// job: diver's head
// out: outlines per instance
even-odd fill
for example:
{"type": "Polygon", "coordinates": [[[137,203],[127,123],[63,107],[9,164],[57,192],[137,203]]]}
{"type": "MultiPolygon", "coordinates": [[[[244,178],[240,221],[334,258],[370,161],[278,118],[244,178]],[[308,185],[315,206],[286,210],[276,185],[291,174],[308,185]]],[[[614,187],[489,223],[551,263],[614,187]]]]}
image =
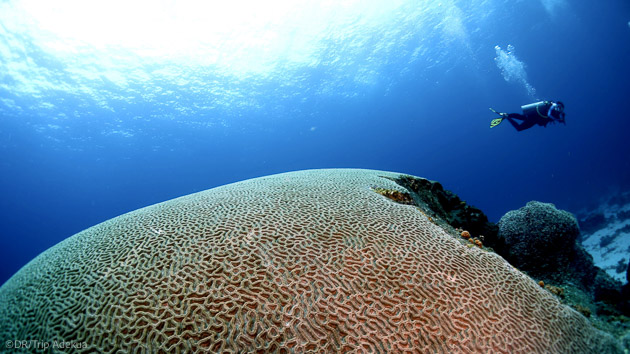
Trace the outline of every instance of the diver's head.
{"type": "Polygon", "coordinates": [[[563,101],[557,101],[556,104],[555,110],[556,110],[557,121],[563,124],[567,124],[566,120],[564,118],[565,115],[564,110],[564,103],[561,102],[563,101]]]}
{"type": "Polygon", "coordinates": [[[564,104],[560,101],[556,101],[558,102],[553,102],[555,103],[555,107],[554,109],[560,113],[564,112],[564,108],[565,108],[564,104]]]}
{"type": "Polygon", "coordinates": [[[565,117],[564,108],[565,108],[564,104],[560,101],[555,101],[557,102],[552,102],[552,108],[551,106],[552,111],[550,115],[554,121],[566,124],[565,117]]]}

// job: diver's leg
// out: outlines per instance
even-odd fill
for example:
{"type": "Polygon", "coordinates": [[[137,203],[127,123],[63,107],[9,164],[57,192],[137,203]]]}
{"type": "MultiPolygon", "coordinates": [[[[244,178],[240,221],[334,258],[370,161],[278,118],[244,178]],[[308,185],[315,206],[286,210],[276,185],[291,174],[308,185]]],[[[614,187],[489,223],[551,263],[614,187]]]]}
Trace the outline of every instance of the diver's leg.
{"type": "Polygon", "coordinates": [[[524,116],[521,115],[516,113],[513,113],[506,116],[505,119],[507,119],[517,131],[521,132],[519,131],[525,130],[532,127],[532,126],[536,124],[526,120],[525,120],[524,116]],[[519,123],[514,119],[518,119],[524,121],[520,123],[519,123]]]}
{"type": "Polygon", "coordinates": [[[504,117],[506,118],[510,118],[517,119],[523,121],[525,121],[525,117],[523,115],[516,113],[511,113],[504,117]]]}

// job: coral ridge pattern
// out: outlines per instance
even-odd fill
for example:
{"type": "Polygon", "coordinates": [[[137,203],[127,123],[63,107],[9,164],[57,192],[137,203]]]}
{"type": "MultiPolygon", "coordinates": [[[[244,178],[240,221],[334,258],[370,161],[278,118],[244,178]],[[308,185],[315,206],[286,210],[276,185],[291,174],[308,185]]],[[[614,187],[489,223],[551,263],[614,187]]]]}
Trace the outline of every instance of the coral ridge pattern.
{"type": "Polygon", "coordinates": [[[333,169],[300,171],[257,178],[204,191],[140,209],[112,219],[74,235],[33,259],[0,288],[0,335],[2,340],[28,339],[85,342],[84,352],[181,352],[202,351],[225,352],[296,352],[319,351],[549,353],[556,352],[614,352],[619,349],[610,337],[593,328],[583,316],[558,301],[554,296],[495,254],[476,247],[467,247],[413,206],[400,204],[373,191],[377,188],[408,193],[394,181],[400,174],[374,170],[333,169]]]}

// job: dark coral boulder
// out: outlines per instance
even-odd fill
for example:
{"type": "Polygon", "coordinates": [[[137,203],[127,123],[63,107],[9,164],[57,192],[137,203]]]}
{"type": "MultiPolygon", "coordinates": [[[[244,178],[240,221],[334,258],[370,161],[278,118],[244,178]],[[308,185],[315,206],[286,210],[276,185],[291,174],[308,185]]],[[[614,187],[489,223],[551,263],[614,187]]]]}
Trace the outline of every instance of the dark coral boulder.
{"type": "Polygon", "coordinates": [[[621,284],[613,279],[602,270],[594,265],[592,256],[577,241],[580,231],[577,221],[573,215],[566,211],[556,209],[553,204],[532,201],[522,208],[506,213],[498,223],[499,230],[498,237],[506,244],[505,251],[500,254],[513,265],[535,278],[563,286],[571,287],[575,286],[598,303],[597,311],[608,315],[623,314],[628,314],[629,307],[627,301],[629,293],[629,289],[622,289],[621,284]]]}
{"type": "Polygon", "coordinates": [[[534,276],[538,276],[561,270],[567,267],[575,257],[576,253],[575,245],[579,232],[578,222],[571,213],[556,209],[553,204],[532,201],[522,208],[506,213],[499,222],[499,238],[503,240],[509,250],[505,256],[510,263],[534,276]]]}

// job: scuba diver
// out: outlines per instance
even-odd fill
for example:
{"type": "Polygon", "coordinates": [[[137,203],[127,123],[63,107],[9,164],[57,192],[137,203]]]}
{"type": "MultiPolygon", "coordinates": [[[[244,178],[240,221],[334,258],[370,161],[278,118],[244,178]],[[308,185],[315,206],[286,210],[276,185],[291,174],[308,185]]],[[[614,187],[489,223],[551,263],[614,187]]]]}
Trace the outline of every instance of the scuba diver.
{"type": "Polygon", "coordinates": [[[504,113],[498,112],[492,108],[489,109],[502,117],[491,121],[490,128],[496,127],[498,125],[506,118],[518,132],[525,130],[537,125],[545,127],[550,123],[554,123],[558,122],[566,124],[565,120],[564,105],[561,101],[539,101],[541,102],[532,103],[521,107],[523,114],[513,113],[504,113]],[[515,120],[523,121],[520,123],[515,120]]]}

